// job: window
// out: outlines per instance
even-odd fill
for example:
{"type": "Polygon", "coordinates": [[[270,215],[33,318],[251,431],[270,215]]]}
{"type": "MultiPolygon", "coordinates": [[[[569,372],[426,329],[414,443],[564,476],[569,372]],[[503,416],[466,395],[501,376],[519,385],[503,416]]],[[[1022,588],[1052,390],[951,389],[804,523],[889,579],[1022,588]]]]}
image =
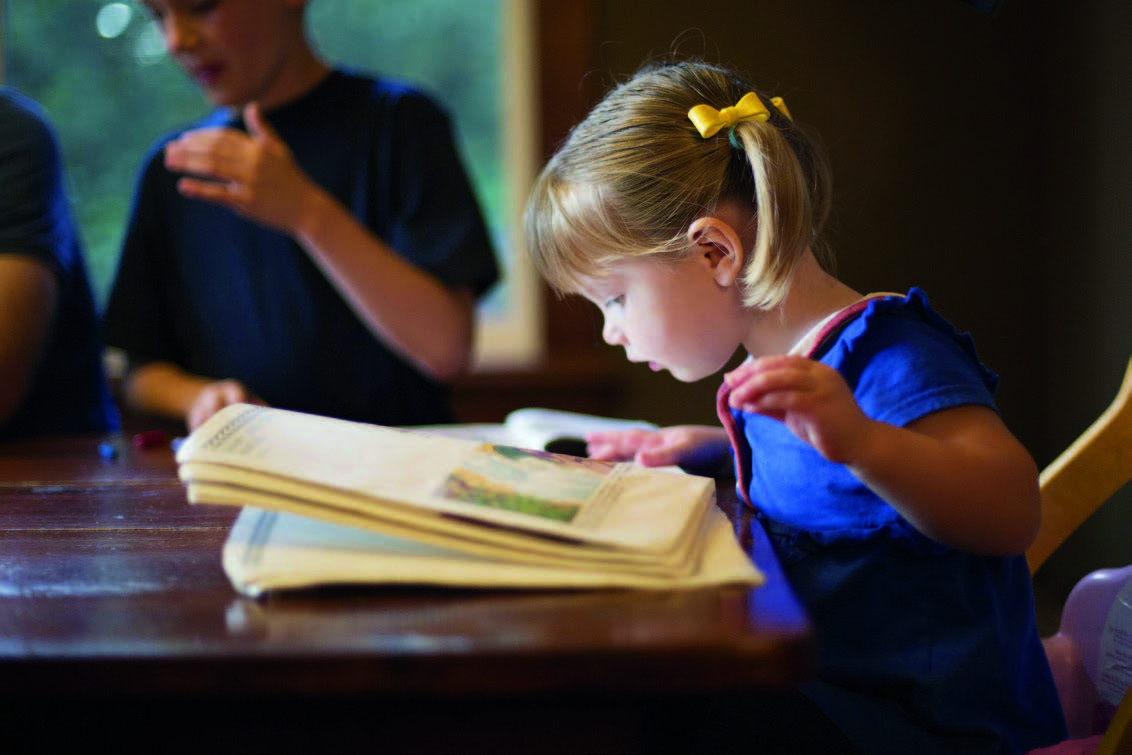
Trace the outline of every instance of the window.
{"type": "MultiPolygon", "coordinates": [[[[534,169],[532,11],[525,0],[312,0],[309,23],[315,45],[329,61],[412,81],[438,98],[452,112],[460,145],[496,242],[505,281],[481,304],[477,362],[479,369],[523,366],[538,360],[542,350],[538,295],[534,278],[519,250],[519,215],[534,169]]],[[[1,79],[39,101],[52,119],[62,142],[71,195],[84,239],[93,283],[99,303],[104,303],[112,281],[136,174],[145,150],[161,134],[199,118],[210,108],[198,91],[165,55],[161,37],[140,4],[102,0],[5,0],[0,25],[1,79]]]]}

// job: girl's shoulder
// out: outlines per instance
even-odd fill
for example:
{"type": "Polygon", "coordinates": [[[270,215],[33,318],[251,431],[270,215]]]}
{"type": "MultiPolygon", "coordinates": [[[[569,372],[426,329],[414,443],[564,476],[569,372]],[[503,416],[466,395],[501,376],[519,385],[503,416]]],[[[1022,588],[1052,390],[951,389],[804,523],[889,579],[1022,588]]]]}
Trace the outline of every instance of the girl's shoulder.
{"type": "Polygon", "coordinates": [[[992,392],[997,389],[998,376],[983,364],[978,355],[973,337],[967,332],[961,332],[947,319],[932,307],[927,296],[921,289],[912,287],[906,295],[886,294],[870,299],[857,318],[847,324],[830,347],[835,347],[843,353],[874,354],[880,351],[895,350],[914,354],[933,353],[942,351],[954,353],[956,357],[967,360],[976,367],[985,384],[992,392]]]}
{"type": "Polygon", "coordinates": [[[921,289],[912,287],[906,295],[895,293],[875,293],[867,295],[850,305],[832,314],[810,332],[792,351],[804,354],[814,359],[820,358],[837,344],[850,339],[860,338],[866,334],[873,335],[880,331],[898,331],[904,329],[914,334],[922,326],[961,341],[970,340],[969,335],[959,333],[950,322],[932,308],[925,293],[921,289]]]}

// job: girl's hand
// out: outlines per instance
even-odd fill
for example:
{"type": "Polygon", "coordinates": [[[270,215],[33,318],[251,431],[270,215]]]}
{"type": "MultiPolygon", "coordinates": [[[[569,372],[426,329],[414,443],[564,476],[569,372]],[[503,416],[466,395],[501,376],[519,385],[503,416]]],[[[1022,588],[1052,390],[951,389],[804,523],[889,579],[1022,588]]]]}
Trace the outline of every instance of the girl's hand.
{"type": "Polygon", "coordinates": [[[850,464],[873,423],[860,409],[846,383],[837,371],[819,362],[800,356],[783,355],[759,358],[743,364],[723,378],[731,387],[730,406],[776,419],[783,422],[796,436],[813,447],[831,462],[850,464]]]}
{"type": "Polygon", "coordinates": [[[266,406],[265,402],[257,396],[252,393],[239,381],[229,379],[208,384],[200,391],[190,407],[186,419],[187,425],[190,431],[194,430],[202,424],[210,417],[226,406],[237,403],[246,403],[266,406]]]}
{"type": "Polygon", "coordinates": [[[652,430],[605,431],[586,434],[587,452],[590,458],[613,461],[633,461],[644,466],[698,466],[718,462],[730,451],[730,441],[723,428],[715,427],[685,425],[652,430]]]}
{"type": "Polygon", "coordinates": [[[165,166],[172,171],[189,174],[178,181],[178,189],[184,196],[221,205],[264,225],[289,233],[297,228],[307,205],[307,200],[315,186],[295,162],[289,149],[260,113],[258,105],[253,103],[244,108],[244,118],[249,133],[230,128],[203,128],[185,133],[165,147],[165,166]]]}

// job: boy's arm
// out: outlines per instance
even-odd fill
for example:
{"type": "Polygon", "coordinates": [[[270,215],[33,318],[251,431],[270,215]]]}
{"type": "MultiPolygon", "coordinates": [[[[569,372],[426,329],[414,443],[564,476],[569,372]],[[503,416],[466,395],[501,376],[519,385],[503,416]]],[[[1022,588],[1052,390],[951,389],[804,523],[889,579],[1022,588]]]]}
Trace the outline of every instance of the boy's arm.
{"type": "Polygon", "coordinates": [[[348,209],[306,176],[293,161],[289,150],[260,115],[255,104],[244,109],[249,135],[230,129],[205,129],[184,135],[166,148],[166,164],[170,169],[210,179],[181,178],[179,189],[187,196],[224,205],[256,221],[289,233],[299,242],[370,330],[409,363],[436,380],[450,379],[467,369],[473,349],[474,297],[471,291],[450,289],[433,276],[405,260],[352,216],[348,209]]]}
{"type": "Polygon", "coordinates": [[[314,187],[304,212],[292,231],[295,236],[371,331],[407,361],[435,379],[448,380],[464,372],[470,364],[472,354],[475,298],[470,290],[449,288],[431,275],[402,258],[358,221],[335,199],[319,187],[314,187]]]}
{"type": "Polygon", "coordinates": [[[190,432],[224,406],[235,403],[263,404],[262,400],[249,391],[243,384],[235,380],[218,380],[190,374],[170,362],[149,362],[130,369],[125,380],[124,391],[126,401],[134,408],[155,415],[184,420],[190,432]]]}

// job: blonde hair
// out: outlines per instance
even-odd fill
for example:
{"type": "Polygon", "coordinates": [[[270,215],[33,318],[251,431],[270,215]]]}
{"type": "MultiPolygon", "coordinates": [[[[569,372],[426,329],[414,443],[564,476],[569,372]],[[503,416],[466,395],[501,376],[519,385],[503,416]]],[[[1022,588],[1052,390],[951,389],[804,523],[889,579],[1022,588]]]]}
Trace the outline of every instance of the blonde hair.
{"type": "Polygon", "coordinates": [[[714,212],[722,202],[734,202],[750,210],[755,226],[755,240],[741,277],[743,300],[748,306],[771,309],[784,297],[798,260],[808,246],[826,266],[829,262],[820,234],[829,212],[830,179],[828,165],[816,142],[758,92],[772,113],[768,121],[748,120],[704,140],[687,116],[693,106],[706,103],[719,110],[733,105],[754,88],[729,71],[703,62],[687,61],[642,69],[629,80],[613,89],[570,134],[542,171],[527,203],[525,222],[529,252],[543,277],[560,293],[578,292],[585,278],[599,277],[608,266],[623,258],[650,255],[671,261],[688,253],[687,229],[695,219],[714,212]],[[731,145],[732,138],[742,144],[742,151],[731,145]]]}

